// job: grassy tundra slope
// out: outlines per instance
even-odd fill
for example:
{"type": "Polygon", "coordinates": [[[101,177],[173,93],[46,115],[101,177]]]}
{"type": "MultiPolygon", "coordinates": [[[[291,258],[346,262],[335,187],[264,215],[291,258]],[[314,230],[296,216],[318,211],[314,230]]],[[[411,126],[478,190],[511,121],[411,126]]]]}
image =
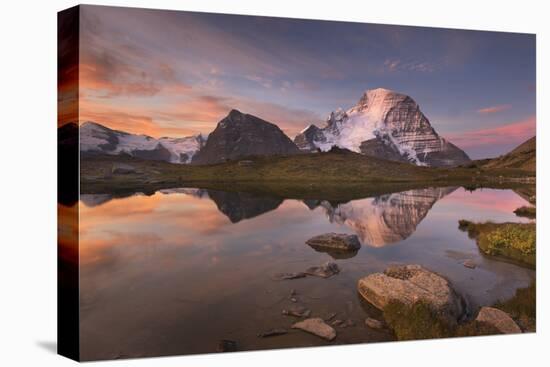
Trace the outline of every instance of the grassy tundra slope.
{"type": "Polygon", "coordinates": [[[491,159],[484,165],[485,168],[490,169],[515,168],[534,173],[536,169],[536,137],[532,137],[520,145],[510,152],[497,158],[491,159]]]}
{"type": "Polygon", "coordinates": [[[188,186],[239,191],[256,191],[290,197],[315,197],[321,194],[327,199],[350,199],[367,194],[381,194],[387,192],[411,189],[416,187],[461,185],[471,187],[508,185],[519,182],[532,174],[516,168],[500,168],[486,169],[475,166],[451,168],[439,168],[421,167],[406,163],[388,161],[347,151],[334,151],[325,153],[304,154],[288,156],[256,157],[210,165],[182,165],[150,160],[141,160],[127,156],[82,156],[81,161],[81,193],[96,193],[134,191],[150,192],[162,188],[188,186]],[[121,164],[132,167],[129,171],[122,173],[113,168],[121,164]]]}

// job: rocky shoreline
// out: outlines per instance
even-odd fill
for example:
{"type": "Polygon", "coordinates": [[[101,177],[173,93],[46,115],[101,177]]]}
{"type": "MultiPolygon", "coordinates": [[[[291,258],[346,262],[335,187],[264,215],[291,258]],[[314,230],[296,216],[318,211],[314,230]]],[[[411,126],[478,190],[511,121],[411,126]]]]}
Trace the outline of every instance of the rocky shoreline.
{"type": "MultiPolygon", "coordinates": [[[[311,334],[328,343],[338,343],[339,330],[349,328],[363,328],[372,332],[380,332],[394,340],[410,340],[448,337],[521,333],[534,331],[535,313],[530,307],[535,307],[534,297],[535,293],[531,288],[519,290],[515,297],[506,302],[492,305],[483,305],[477,309],[471,309],[466,301],[467,295],[458,292],[447,278],[418,264],[389,266],[382,272],[375,272],[358,279],[356,286],[359,297],[380,312],[365,312],[363,321],[359,322],[339,310],[325,314],[304,305],[302,301],[306,294],[298,294],[294,288],[290,290],[288,299],[290,306],[282,309],[281,314],[290,320],[290,324],[283,324],[257,333],[258,338],[278,338],[296,332],[311,334]]],[[[307,240],[305,244],[326,248],[353,251],[357,251],[359,247],[353,235],[330,233],[326,233],[307,240]]],[[[288,281],[291,285],[293,280],[311,276],[325,278],[336,276],[343,270],[335,263],[328,262],[322,265],[311,267],[302,272],[277,274],[271,279],[288,281]]],[[[232,341],[231,347],[238,345],[237,341],[232,341]]]]}

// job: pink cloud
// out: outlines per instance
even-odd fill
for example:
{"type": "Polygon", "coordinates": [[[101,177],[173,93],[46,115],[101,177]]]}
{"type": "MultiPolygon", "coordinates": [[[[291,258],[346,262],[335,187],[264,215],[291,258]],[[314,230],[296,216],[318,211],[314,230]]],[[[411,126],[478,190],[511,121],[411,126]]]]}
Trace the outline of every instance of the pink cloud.
{"type": "Polygon", "coordinates": [[[507,110],[511,108],[511,105],[509,104],[501,104],[503,105],[499,105],[482,108],[476,111],[479,113],[484,114],[489,114],[501,112],[507,110]]]}
{"type": "Polygon", "coordinates": [[[529,116],[528,118],[501,126],[493,128],[475,130],[452,134],[447,136],[453,143],[461,147],[466,148],[493,145],[518,144],[528,139],[536,134],[536,116],[529,116]]]}

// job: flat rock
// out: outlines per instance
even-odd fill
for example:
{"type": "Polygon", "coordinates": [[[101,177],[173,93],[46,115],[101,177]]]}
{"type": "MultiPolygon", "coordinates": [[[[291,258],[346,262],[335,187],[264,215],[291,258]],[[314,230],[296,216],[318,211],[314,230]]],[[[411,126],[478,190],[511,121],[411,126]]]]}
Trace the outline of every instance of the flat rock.
{"type": "Polygon", "coordinates": [[[469,259],[463,262],[463,266],[467,268],[474,269],[475,269],[477,265],[473,260],[469,259]]]}
{"type": "Polygon", "coordinates": [[[362,297],[374,306],[382,310],[389,302],[398,301],[407,305],[411,305],[419,301],[425,302],[436,312],[452,321],[457,321],[465,314],[465,308],[463,300],[454,290],[451,285],[445,278],[418,265],[406,265],[387,268],[384,272],[371,274],[359,280],[357,288],[362,297]]]}
{"type": "Polygon", "coordinates": [[[356,235],[343,234],[335,233],[326,233],[313,237],[306,241],[306,244],[314,248],[328,249],[344,251],[357,251],[361,246],[359,239],[356,235]]]}
{"type": "Polygon", "coordinates": [[[320,337],[327,340],[332,341],[336,336],[336,331],[332,327],[327,324],[320,318],[311,318],[296,323],[292,325],[292,329],[299,329],[320,337]]]}
{"type": "Polygon", "coordinates": [[[370,318],[365,319],[365,323],[369,328],[374,329],[382,329],[384,328],[384,324],[383,322],[373,318],[368,317],[370,318]]]}
{"type": "Polygon", "coordinates": [[[491,325],[504,334],[508,334],[523,333],[519,327],[511,317],[505,312],[501,310],[491,307],[482,307],[479,312],[476,321],[486,323],[491,325]]]}
{"type": "Polygon", "coordinates": [[[341,271],[340,270],[337,264],[333,262],[328,262],[324,264],[319,266],[315,266],[308,268],[305,272],[305,274],[313,276],[319,276],[317,277],[327,278],[339,273],[341,271]]]}

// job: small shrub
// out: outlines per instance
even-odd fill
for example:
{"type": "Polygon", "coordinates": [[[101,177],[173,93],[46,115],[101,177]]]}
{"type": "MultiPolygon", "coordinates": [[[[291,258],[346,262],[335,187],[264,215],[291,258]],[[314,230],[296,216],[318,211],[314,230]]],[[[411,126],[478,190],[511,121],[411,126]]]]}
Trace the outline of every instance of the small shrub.
{"type": "Polygon", "coordinates": [[[516,209],[514,212],[517,216],[523,217],[531,219],[535,219],[536,217],[536,208],[534,207],[527,206],[523,206],[521,207],[516,209]]]}
{"type": "Polygon", "coordinates": [[[526,255],[535,253],[536,236],[534,227],[526,225],[508,223],[497,227],[486,233],[484,238],[480,238],[480,240],[484,239],[487,243],[486,252],[490,254],[499,254],[502,249],[509,248],[515,249],[526,255]]]}

